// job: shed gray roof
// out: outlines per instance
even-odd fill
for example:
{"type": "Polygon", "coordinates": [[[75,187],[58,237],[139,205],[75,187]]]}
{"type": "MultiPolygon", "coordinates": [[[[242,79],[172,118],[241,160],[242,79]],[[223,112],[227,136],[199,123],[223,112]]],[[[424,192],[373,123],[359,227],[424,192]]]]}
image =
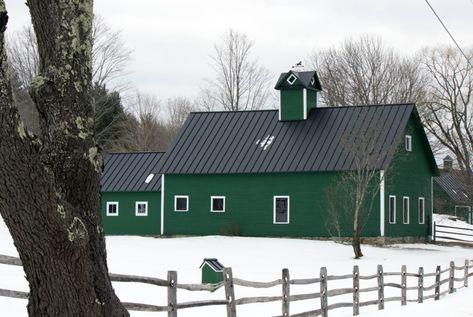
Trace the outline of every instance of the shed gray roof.
{"type": "Polygon", "coordinates": [[[101,192],[147,191],[161,191],[161,175],[157,172],[160,168],[161,161],[165,152],[132,152],[130,153],[111,153],[105,158],[104,169],[101,179],[101,192]],[[145,182],[150,174],[155,174],[149,183],[145,182]]]}
{"type": "Polygon", "coordinates": [[[350,170],[356,167],[354,158],[348,149],[351,143],[370,141],[377,159],[373,161],[373,169],[383,169],[388,165],[392,157],[385,150],[393,147],[402,134],[414,107],[413,103],[412,104],[317,108],[311,111],[307,119],[302,121],[279,121],[277,110],[229,112],[195,112],[190,114],[177,138],[165,156],[161,171],[168,174],[223,173],[249,173],[350,170]],[[347,142],[346,136],[358,136],[347,142]]]}
{"type": "Polygon", "coordinates": [[[472,205],[473,201],[468,195],[469,190],[463,179],[462,175],[460,171],[452,171],[450,172],[444,173],[440,176],[434,178],[436,183],[443,189],[456,204],[463,204],[472,205]]]}
{"type": "Polygon", "coordinates": [[[308,89],[322,90],[321,84],[316,71],[303,71],[301,72],[292,70],[286,73],[281,73],[281,74],[275,86],[275,89],[279,89],[283,84],[286,79],[290,74],[294,74],[301,82],[304,87],[308,89]],[[313,86],[311,85],[311,81],[313,77],[315,81],[313,86]]]}
{"type": "Polygon", "coordinates": [[[216,258],[205,258],[203,262],[200,267],[201,269],[205,263],[206,264],[210,266],[213,270],[217,272],[221,272],[224,268],[224,265],[219,262],[216,258]]]}

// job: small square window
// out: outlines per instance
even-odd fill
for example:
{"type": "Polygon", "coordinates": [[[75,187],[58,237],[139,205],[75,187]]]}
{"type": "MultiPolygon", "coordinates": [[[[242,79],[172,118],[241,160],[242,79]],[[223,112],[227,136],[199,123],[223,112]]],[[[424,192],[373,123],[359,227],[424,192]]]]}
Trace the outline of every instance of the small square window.
{"type": "Polygon", "coordinates": [[[314,85],[315,84],[315,80],[313,76],[311,80],[311,85],[314,85]]]}
{"type": "Polygon", "coordinates": [[[176,195],[175,197],[174,206],[174,210],[180,212],[187,212],[188,210],[189,205],[188,203],[189,197],[187,196],[180,196],[176,195]]]}
{"type": "Polygon", "coordinates": [[[289,215],[290,209],[289,200],[289,196],[274,196],[273,217],[273,223],[276,224],[289,224],[289,215]]]}
{"type": "Polygon", "coordinates": [[[135,215],[138,216],[147,216],[148,214],[148,202],[145,201],[135,202],[135,215]]]}
{"type": "Polygon", "coordinates": [[[412,151],[412,137],[410,135],[406,135],[405,138],[405,147],[406,151],[412,151]]]}
{"type": "Polygon", "coordinates": [[[107,216],[118,216],[119,210],[119,203],[117,202],[107,202],[107,206],[106,213],[107,216]]]}
{"type": "Polygon", "coordinates": [[[225,196],[211,196],[211,212],[225,212],[225,196]]]}
{"type": "Polygon", "coordinates": [[[291,85],[294,84],[294,83],[297,79],[297,77],[293,74],[292,74],[287,78],[287,82],[291,85]]]}

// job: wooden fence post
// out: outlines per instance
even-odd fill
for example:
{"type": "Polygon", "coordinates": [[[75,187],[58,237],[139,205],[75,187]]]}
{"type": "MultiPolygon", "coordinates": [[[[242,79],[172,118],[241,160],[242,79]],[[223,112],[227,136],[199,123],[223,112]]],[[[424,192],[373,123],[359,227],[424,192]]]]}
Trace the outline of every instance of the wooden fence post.
{"type": "Polygon", "coordinates": [[[382,265],[378,265],[377,269],[377,273],[378,291],[378,310],[383,310],[384,308],[384,278],[383,269],[382,265]]]}
{"type": "Polygon", "coordinates": [[[405,306],[407,302],[406,297],[407,297],[406,286],[407,282],[406,269],[406,265],[402,265],[401,272],[401,306],[405,306]]]}
{"type": "Polygon", "coordinates": [[[464,275],[464,286],[467,287],[468,287],[468,282],[469,266],[469,260],[465,260],[464,275]]]}
{"type": "Polygon", "coordinates": [[[359,268],[356,264],[353,268],[353,316],[355,316],[359,315],[359,268]]]}
{"type": "Polygon", "coordinates": [[[424,273],[423,271],[423,267],[419,267],[418,276],[418,303],[423,303],[423,283],[424,285],[423,278],[424,273]]]}
{"type": "Polygon", "coordinates": [[[227,302],[227,317],[236,317],[236,308],[235,301],[234,286],[233,282],[232,269],[230,268],[224,268],[224,278],[225,294],[227,302]]]}
{"type": "Polygon", "coordinates": [[[434,220],[433,225],[433,242],[435,242],[436,238],[436,223],[434,220]]]}
{"type": "Polygon", "coordinates": [[[322,317],[326,317],[328,316],[328,312],[327,308],[328,304],[327,295],[327,271],[326,267],[322,267],[320,270],[320,291],[321,311],[321,315],[322,317]]]}
{"type": "Polygon", "coordinates": [[[289,270],[287,269],[283,269],[282,272],[282,290],[283,294],[282,299],[282,316],[289,316],[290,312],[290,281],[289,270]]]}
{"type": "Polygon", "coordinates": [[[450,263],[449,278],[449,292],[450,294],[454,292],[454,282],[455,268],[455,264],[452,260],[450,263]]]}
{"type": "Polygon", "coordinates": [[[168,312],[168,317],[177,317],[177,272],[175,271],[168,271],[167,277],[168,285],[167,289],[168,301],[168,306],[171,308],[168,312]]]}
{"type": "Polygon", "coordinates": [[[441,267],[439,266],[438,265],[436,269],[435,282],[435,293],[434,298],[435,300],[439,300],[440,290],[440,275],[441,267]]]}

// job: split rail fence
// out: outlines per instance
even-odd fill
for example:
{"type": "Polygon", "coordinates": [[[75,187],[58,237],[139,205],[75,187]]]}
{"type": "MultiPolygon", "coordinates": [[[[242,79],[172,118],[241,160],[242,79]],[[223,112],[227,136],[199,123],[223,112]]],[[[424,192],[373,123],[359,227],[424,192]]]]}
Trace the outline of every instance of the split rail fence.
{"type": "Polygon", "coordinates": [[[473,229],[457,227],[437,224],[434,221],[433,226],[433,241],[437,242],[438,239],[457,242],[469,243],[473,243],[473,229]]]}
{"type": "MultiPolygon", "coordinates": [[[[445,294],[452,293],[461,288],[468,287],[468,281],[473,275],[470,271],[473,267],[473,261],[466,260],[463,266],[456,266],[452,260],[448,268],[442,269],[439,265],[432,273],[425,273],[422,266],[414,273],[408,273],[405,265],[403,265],[400,272],[383,272],[383,265],[378,265],[375,275],[360,275],[358,266],[354,266],[352,274],[342,275],[328,275],[326,267],[321,267],[319,277],[306,279],[290,279],[289,269],[282,269],[282,278],[269,282],[256,282],[243,280],[233,277],[231,268],[224,268],[224,282],[216,284],[184,284],[178,283],[177,272],[169,270],[167,280],[155,278],[114,274],[109,274],[113,282],[128,282],[143,283],[167,288],[167,305],[163,306],[135,303],[123,303],[128,310],[155,312],[166,312],[171,317],[177,317],[178,310],[207,306],[226,306],[226,317],[235,317],[237,313],[237,306],[256,303],[281,302],[281,314],[276,317],[290,317],[328,316],[329,311],[345,307],[351,308],[354,316],[359,315],[360,307],[375,305],[382,311],[386,302],[400,302],[402,306],[410,302],[421,303],[425,300],[431,299],[438,300],[445,294]],[[192,291],[206,291],[213,292],[223,286],[225,290],[225,298],[220,300],[207,300],[179,303],[177,299],[177,289],[192,291]],[[268,296],[235,298],[235,285],[253,288],[271,288],[277,286],[282,286],[282,293],[277,296],[268,296]],[[310,299],[319,299],[320,303],[317,309],[295,314],[290,314],[290,304],[295,302],[310,299]],[[291,294],[291,285],[312,285],[316,285],[313,293],[299,294],[291,294]],[[344,288],[328,289],[328,281],[349,280],[351,286],[344,288]],[[329,304],[333,299],[341,295],[348,295],[353,300],[329,304]],[[373,293],[375,299],[366,301],[360,301],[360,293],[373,293]],[[385,297],[385,291],[389,288],[398,289],[398,296],[385,297]],[[360,288],[360,280],[374,281],[372,286],[360,288]],[[409,290],[416,293],[416,298],[410,298],[406,295],[409,290]],[[424,285],[430,277],[434,282],[430,285],[424,285]],[[408,286],[408,280],[414,279],[414,286],[408,286]],[[386,281],[393,278],[398,279],[398,283],[386,281]]],[[[24,292],[0,289],[0,296],[28,299],[28,293],[24,292]]],[[[21,266],[20,259],[11,257],[0,256],[0,264],[15,265],[21,266]]]]}

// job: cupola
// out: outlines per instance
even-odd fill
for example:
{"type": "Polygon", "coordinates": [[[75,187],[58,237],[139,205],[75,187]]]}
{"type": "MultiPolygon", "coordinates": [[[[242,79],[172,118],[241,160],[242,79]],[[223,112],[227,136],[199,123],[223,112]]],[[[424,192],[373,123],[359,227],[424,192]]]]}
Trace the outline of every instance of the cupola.
{"type": "Polygon", "coordinates": [[[322,90],[322,88],[318,77],[316,71],[300,71],[293,70],[281,74],[276,84],[275,89],[280,91],[279,106],[279,121],[306,120],[311,110],[317,106],[317,92],[322,90]]]}

